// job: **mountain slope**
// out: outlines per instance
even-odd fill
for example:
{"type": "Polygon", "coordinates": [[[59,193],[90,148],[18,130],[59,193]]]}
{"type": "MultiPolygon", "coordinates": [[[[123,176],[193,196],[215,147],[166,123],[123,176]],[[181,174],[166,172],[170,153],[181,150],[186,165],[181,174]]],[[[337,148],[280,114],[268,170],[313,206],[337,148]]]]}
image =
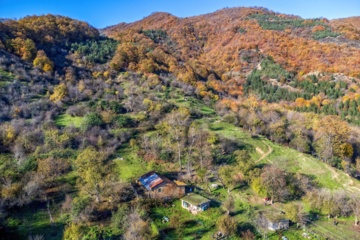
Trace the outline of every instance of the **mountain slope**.
{"type": "MultiPolygon", "coordinates": [[[[48,15],[27,17],[18,21],[5,20],[0,23],[0,239],[48,238],[53,239],[208,239],[220,231],[228,234],[233,239],[267,236],[277,240],[278,233],[268,233],[262,222],[265,215],[290,218],[293,223],[312,225],[311,236],[328,238],[338,236],[328,225],[328,216],[341,216],[339,226],[345,238],[353,239],[359,228],[353,224],[360,208],[360,114],[359,51],[355,20],[302,19],[296,16],[275,13],[263,8],[234,8],[189,18],[178,18],[166,13],[156,13],[135,23],[121,24],[103,29],[102,33],[85,23],[65,17],[48,15]],[[213,204],[208,211],[195,216],[181,208],[180,199],[171,202],[150,200],[135,180],[148,171],[157,171],[172,179],[177,179],[196,187],[197,193],[211,199],[213,204]]],[[[303,231],[293,226],[284,233],[290,239],[301,238],[303,231]]]]}
{"type": "MultiPolygon", "coordinates": [[[[272,12],[265,9],[234,8],[221,10],[214,13],[188,18],[179,18],[163,13],[158,13],[131,24],[122,24],[105,29],[104,33],[111,37],[120,39],[124,42],[130,41],[142,43],[149,43],[149,39],[141,34],[142,31],[149,29],[163,30],[168,34],[169,40],[178,47],[172,50],[168,45],[160,44],[165,52],[169,51],[195,72],[196,68],[192,62],[196,60],[210,72],[207,74],[196,74],[197,77],[206,78],[212,72],[220,77],[230,71],[241,71],[249,63],[238,58],[242,51],[255,51],[259,54],[270,55],[277,62],[288,70],[300,75],[314,71],[336,72],[356,76],[360,73],[358,60],[359,49],[350,46],[331,43],[321,43],[317,41],[328,36],[338,36],[327,19],[306,19],[272,12]]],[[[147,57],[156,62],[156,58],[147,57]]]]}

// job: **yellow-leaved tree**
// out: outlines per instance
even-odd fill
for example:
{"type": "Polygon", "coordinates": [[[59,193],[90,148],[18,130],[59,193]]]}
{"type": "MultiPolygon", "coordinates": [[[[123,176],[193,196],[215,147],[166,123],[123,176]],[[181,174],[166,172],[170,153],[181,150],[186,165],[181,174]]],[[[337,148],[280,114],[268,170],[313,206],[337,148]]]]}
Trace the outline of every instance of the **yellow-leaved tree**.
{"type": "Polygon", "coordinates": [[[12,40],[11,41],[11,45],[15,53],[15,54],[19,55],[22,59],[28,61],[32,60],[35,55],[36,51],[36,47],[34,42],[30,39],[25,39],[18,37],[12,40]]]}
{"type": "Polygon", "coordinates": [[[33,65],[36,67],[40,68],[44,71],[47,72],[51,72],[53,71],[54,63],[48,58],[46,54],[43,50],[39,50],[37,53],[36,57],[33,62],[33,65]]]}
{"type": "Polygon", "coordinates": [[[57,102],[63,100],[64,96],[65,97],[67,93],[67,88],[65,84],[66,83],[62,83],[58,85],[54,88],[54,90],[53,94],[50,95],[50,100],[54,102],[57,102]]]}

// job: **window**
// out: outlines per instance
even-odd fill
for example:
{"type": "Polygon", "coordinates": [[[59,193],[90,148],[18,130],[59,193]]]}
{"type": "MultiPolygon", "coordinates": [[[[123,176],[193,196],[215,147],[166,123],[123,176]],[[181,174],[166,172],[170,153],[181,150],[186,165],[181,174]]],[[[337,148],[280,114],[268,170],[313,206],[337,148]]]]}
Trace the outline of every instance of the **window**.
{"type": "Polygon", "coordinates": [[[158,192],[161,192],[163,190],[160,188],[159,187],[158,192]]]}

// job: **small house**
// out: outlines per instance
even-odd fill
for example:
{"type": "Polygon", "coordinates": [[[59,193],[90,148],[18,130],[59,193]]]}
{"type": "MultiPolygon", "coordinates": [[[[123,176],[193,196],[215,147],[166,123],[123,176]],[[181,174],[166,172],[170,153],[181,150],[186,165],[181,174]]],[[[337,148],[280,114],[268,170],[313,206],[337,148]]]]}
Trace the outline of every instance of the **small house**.
{"type": "Polygon", "coordinates": [[[263,220],[269,230],[274,231],[281,230],[285,230],[289,228],[289,220],[285,218],[284,214],[286,214],[284,212],[274,209],[271,208],[265,212],[261,212],[261,215],[264,217],[263,220]]]}
{"type": "Polygon", "coordinates": [[[147,173],[142,176],[139,179],[139,183],[146,188],[149,197],[154,198],[161,199],[180,198],[185,195],[185,190],[186,184],[178,181],[172,181],[164,176],[158,173],[152,171],[152,172],[147,173]]]}
{"type": "Polygon", "coordinates": [[[271,221],[273,220],[268,220],[268,229],[273,231],[280,230],[284,229],[285,230],[289,228],[289,220],[283,219],[281,220],[277,220],[271,221]]]}
{"type": "Polygon", "coordinates": [[[197,194],[191,193],[181,198],[181,203],[182,207],[190,211],[191,213],[196,214],[199,212],[204,211],[210,207],[210,202],[212,201],[208,199],[197,194]]]}

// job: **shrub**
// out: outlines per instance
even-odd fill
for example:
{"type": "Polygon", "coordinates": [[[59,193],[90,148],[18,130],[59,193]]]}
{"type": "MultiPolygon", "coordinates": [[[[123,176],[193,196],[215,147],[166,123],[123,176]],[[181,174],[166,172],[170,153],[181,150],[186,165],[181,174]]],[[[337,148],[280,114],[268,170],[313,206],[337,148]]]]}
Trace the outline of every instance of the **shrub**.
{"type": "Polygon", "coordinates": [[[100,115],[101,114],[95,113],[89,113],[89,114],[85,116],[82,127],[85,130],[91,128],[89,127],[97,126],[101,126],[103,123],[103,121],[100,115]]]}
{"type": "Polygon", "coordinates": [[[230,235],[236,234],[235,233],[237,229],[237,224],[234,218],[231,217],[227,215],[220,218],[217,223],[219,229],[225,236],[230,235]]]}
{"type": "Polygon", "coordinates": [[[128,127],[132,127],[134,125],[134,121],[131,117],[124,115],[119,115],[115,117],[113,122],[114,122],[116,126],[121,128],[128,127]]]}

